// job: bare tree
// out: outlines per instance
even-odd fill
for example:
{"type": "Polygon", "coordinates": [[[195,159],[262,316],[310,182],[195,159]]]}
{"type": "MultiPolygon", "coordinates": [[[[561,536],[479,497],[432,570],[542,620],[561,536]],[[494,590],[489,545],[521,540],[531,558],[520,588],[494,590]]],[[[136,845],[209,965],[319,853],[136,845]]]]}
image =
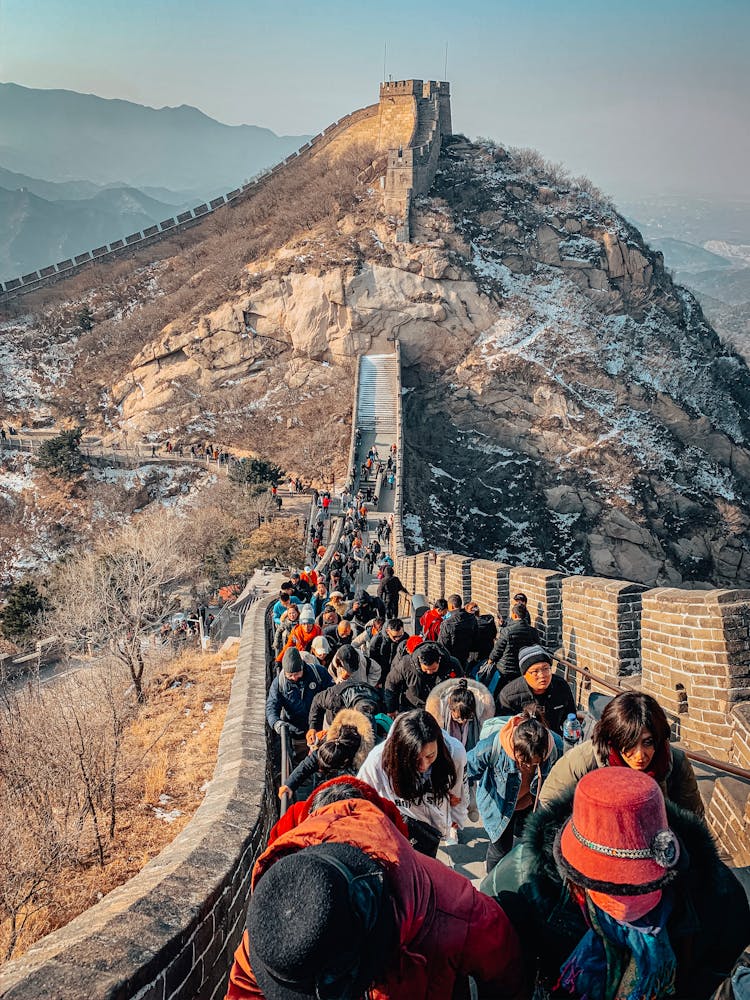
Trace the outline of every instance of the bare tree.
{"type": "Polygon", "coordinates": [[[189,557],[180,542],[186,525],[176,516],[161,510],[133,522],[99,544],[93,551],[86,552],[64,564],[54,584],[51,598],[53,606],[49,621],[50,629],[73,651],[89,650],[110,654],[128,671],[139,702],[144,702],[145,650],[155,633],[174,610],[174,589],[188,576],[190,568],[189,557]]]}

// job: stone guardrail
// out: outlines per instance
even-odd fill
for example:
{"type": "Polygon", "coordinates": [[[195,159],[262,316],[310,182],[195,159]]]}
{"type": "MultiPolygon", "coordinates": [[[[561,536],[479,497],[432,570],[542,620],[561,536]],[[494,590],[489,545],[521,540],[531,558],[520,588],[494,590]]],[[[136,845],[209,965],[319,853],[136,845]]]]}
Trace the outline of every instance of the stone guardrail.
{"type": "Polygon", "coordinates": [[[143,230],[59,262],[0,283],[0,302],[35,290],[76,274],[92,264],[125,256],[157,241],[193,227],[218,209],[235,203],[248,195],[255,194],[266,181],[291,163],[318,152],[349,127],[376,114],[379,106],[374,104],[355,111],[333,123],[275,166],[260,172],[252,179],[229,192],[143,230]]]}
{"type": "MultiPolygon", "coordinates": [[[[64,927],[40,940],[25,954],[0,968],[0,997],[4,1000],[37,1000],[42,997],[70,1000],[217,1000],[224,995],[233,954],[244,926],[252,867],[279,812],[267,742],[265,703],[270,669],[266,618],[275,596],[254,603],[247,615],[213,778],[196,813],[176,839],[134,877],[64,927]]],[[[280,576],[268,582],[269,593],[278,590],[280,576]]]]}

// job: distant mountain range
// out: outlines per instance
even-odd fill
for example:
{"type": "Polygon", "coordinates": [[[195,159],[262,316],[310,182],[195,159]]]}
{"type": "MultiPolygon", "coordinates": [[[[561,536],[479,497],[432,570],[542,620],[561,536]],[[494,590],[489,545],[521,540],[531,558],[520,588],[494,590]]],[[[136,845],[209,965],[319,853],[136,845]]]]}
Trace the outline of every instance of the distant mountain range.
{"type": "Polygon", "coordinates": [[[263,169],[279,161],[306,142],[309,136],[278,136],[270,130],[252,125],[228,126],[189,106],[155,109],[121,100],[113,100],[62,90],[39,90],[0,82],[0,281],[109,242],[173,215],[177,211],[237,187],[263,169]]]}
{"type": "Polygon", "coordinates": [[[154,223],[173,216],[181,207],[155,200],[137,189],[124,187],[101,189],[91,198],[72,200],[48,201],[27,190],[9,191],[0,186],[0,279],[12,277],[61,260],[142,229],[154,223]]]}

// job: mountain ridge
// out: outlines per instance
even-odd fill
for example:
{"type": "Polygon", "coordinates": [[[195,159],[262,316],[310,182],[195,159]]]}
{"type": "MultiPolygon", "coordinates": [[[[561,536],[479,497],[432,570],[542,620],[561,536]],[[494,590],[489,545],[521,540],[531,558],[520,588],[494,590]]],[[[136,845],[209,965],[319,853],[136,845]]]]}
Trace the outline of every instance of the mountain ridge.
{"type": "Polygon", "coordinates": [[[136,187],[145,185],[192,190],[202,186],[213,194],[233,187],[299,147],[309,136],[278,136],[268,128],[252,125],[225,125],[192,106],[152,108],[129,101],[60,89],[38,90],[11,83],[0,83],[0,117],[3,122],[3,140],[0,146],[0,163],[14,172],[44,176],[54,167],[53,181],[72,181],[84,178],[100,185],[119,180],[136,187]],[[54,161],[50,161],[49,148],[55,149],[54,161]]]}

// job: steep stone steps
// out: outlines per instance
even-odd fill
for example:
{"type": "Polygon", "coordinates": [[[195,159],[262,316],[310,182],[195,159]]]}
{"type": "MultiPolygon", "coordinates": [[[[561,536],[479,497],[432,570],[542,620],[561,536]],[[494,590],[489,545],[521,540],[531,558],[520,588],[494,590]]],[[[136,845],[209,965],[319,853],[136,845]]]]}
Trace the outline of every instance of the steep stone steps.
{"type": "Polygon", "coordinates": [[[357,424],[363,430],[375,430],[379,439],[382,433],[393,438],[396,429],[399,379],[398,378],[398,363],[394,354],[386,355],[364,355],[360,357],[359,378],[359,387],[357,403],[357,424]]]}

